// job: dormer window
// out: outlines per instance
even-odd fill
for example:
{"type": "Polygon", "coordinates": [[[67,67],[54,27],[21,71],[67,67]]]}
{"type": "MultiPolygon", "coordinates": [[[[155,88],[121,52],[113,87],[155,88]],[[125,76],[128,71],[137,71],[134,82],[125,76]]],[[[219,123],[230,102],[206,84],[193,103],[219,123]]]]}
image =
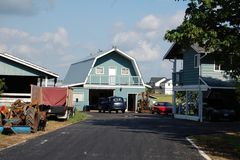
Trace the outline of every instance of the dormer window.
{"type": "Polygon", "coordinates": [[[129,75],[129,69],[127,68],[122,68],[121,70],[121,74],[124,75],[129,75]]]}
{"type": "Polygon", "coordinates": [[[104,68],[102,67],[96,67],[96,74],[104,74],[104,68]]]}

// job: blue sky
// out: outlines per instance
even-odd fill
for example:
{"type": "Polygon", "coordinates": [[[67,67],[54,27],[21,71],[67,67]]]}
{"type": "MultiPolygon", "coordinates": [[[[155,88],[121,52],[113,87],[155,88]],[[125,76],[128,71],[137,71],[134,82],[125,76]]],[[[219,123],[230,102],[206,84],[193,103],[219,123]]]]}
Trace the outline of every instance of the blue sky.
{"type": "Polygon", "coordinates": [[[163,56],[169,48],[171,44],[163,40],[163,36],[166,30],[174,28],[182,22],[185,10],[187,6],[187,2],[178,2],[174,0],[70,0],[20,0],[2,0],[0,3],[0,52],[6,52],[47,68],[59,74],[61,79],[63,79],[71,63],[76,62],[92,54],[96,53],[99,49],[105,51],[111,49],[113,45],[136,59],[142,75],[147,83],[152,76],[162,76],[171,77],[172,65],[169,61],[162,61],[163,56]]]}

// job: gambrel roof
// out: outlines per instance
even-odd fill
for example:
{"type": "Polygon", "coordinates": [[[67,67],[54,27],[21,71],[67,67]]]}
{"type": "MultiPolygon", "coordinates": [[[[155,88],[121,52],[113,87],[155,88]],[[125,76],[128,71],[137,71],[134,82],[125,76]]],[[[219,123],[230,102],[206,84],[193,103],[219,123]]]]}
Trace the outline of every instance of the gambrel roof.
{"type": "Polygon", "coordinates": [[[91,72],[91,71],[93,68],[98,59],[113,52],[117,53],[129,60],[131,61],[137,75],[141,78],[142,82],[142,84],[144,84],[140,71],[137,65],[136,60],[122,51],[117,48],[112,48],[112,49],[106,52],[101,52],[97,54],[91,56],[78,62],[71,64],[71,65],[66,75],[63,84],[69,86],[77,86],[86,84],[87,80],[87,78],[91,72]]]}

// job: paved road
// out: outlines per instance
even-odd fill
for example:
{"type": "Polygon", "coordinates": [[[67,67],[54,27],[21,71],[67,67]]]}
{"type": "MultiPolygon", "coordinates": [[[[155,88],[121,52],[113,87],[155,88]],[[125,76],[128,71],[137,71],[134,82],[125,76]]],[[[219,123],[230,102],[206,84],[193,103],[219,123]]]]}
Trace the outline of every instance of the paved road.
{"type": "Polygon", "coordinates": [[[39,137],[16,146],[2,151],[0,153],[0,160],[86,160],[156,160],[173,159],[185,160],[189,159],[199,160],[203,159],[199,154],[185,139],[186,136],[196,134],[217,132],[234,128],[234,126],[224,125],[225,127],[220,123],[215,124],[209,123],[199,124],[201,123],[179,120],[172,119],[169,117],[161,117],[157,115],[125,113],[126,114],[90,113],[93,117],[85,121],[69,126],[48,134],[39,137]]]}

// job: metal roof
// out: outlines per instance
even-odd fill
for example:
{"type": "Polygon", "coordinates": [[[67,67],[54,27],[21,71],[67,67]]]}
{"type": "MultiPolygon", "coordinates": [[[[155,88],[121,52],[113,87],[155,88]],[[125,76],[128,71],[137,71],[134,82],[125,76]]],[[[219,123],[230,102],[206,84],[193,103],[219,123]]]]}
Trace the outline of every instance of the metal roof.
{"type": "Polygon", "coordinates": [[[59,77],[58,74],[52,72],[45,68],[38,65],[34,64],[30,62],[19,58],[14,56],[7,53],[0,53],[0,56],[7,59],[23,65],[33,69],[49,75],[54,77],[57,78],[59,77]]]}
{"type": "Polygon", "coordinates": [[[201,79],[209,88],[213,88],[226,89],[234,89],[235,87],[235,82],[232,80],[224,81],[217,79],[209,77],[201,77],[201,79]]]}
{"type": "Polygon", "coordinates": [[[137,65],[136,60],[122,51],[115,47],[110,50],[106,52],[98,52],[98,53],[80,61],[71,65],[68,71],[63,83],[66,85],[71,86],[76,86],[84,84],[86,84],[87,78],[91,72],[97,60],[98,59],[104,56],[113,52],[115,52],[130,60],[132,60],[131,61],[136,72],[138,74],[142,81],[142,84],[145,85],[145,83],[144,83],[139,69],[137,65]]]}
{"type": "MultiPolygon", "coordinates": [[[[179,59],[183,59],[183,54],[186,49],[186,47],[185,49],[182,45],[175,43],[173,44],[172,45],[164,56],[163,59],[175,59],[173,58],[179,59]]],[[[198,53],[205,53],[205,52],[204,48],[200,47],[198,44],[194,44],[194,45],[189,46],[198,53]]]]}
{"type": "Polygon", "coordinates": [[[88,75],[90,69],[95,59],[96,58],[89,58],[91,59],[87,59],[76,63],[71,64],[71,65],[67,73],[63,82],[63,84],[71,84],[73,86],[80,85],[85,82],[86,78],[88,75]]]}

